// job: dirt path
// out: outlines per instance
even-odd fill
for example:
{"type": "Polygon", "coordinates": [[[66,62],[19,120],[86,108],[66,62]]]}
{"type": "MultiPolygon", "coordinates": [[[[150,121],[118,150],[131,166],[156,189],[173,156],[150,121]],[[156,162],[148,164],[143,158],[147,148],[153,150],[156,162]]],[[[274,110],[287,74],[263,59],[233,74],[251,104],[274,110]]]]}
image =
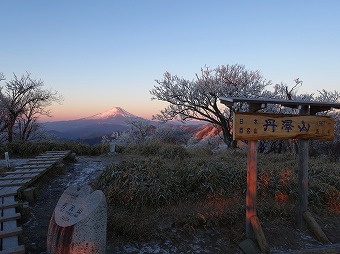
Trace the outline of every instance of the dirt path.
{"type": "Polygon", "coordinates": [[[56,172],[56,170],[48,173],[38,180],[36,202],[30,205],[30,213],[26,222],[24,222],[22,226],[23,230],[22,238],[26,249],[26,253],[33,253],[31,254],[44,253],[46,250],[46,238],[49,222],[55,207],[61,195],[66,188],[71,185],[80,185],[91,184],[110,163],[119,161],[119,159],[115,157],[77,157],[77,163],[67,163],[62,171],[56,172]]]}

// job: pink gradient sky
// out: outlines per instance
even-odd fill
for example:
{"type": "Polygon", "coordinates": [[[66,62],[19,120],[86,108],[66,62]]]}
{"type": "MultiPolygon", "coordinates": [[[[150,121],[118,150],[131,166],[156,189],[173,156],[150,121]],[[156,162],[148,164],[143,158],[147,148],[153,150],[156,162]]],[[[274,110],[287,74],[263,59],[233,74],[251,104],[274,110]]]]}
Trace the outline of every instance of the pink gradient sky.
{"type": "Polygon", "coordinates": [[[316,93],[320,89],[338,90],[340,86],[340,1],[335,0],[321,1],[298,1],[294,0],[278,1],[264,1],[187,0],[161,1],[157,0],[139,1],[114,1],[66,0],[54,1],[36,0],[32,1],[14,0],[6,0],[1,3],[0,28],[1,33],[0,48],[0,72],[4,73],[7,79],[13,79],[13,73],[21,75],[28,71],[33,78],[42,79],[47,87],[57,91],[64,96],[63,104],[51,106],[53,118],[41,118],[50,121],[78,119],[103,112],[117,106],[121,107],[133,114],[150,119],[152,115],[158,113],[167,104],[151,100],[150,90],[166,71],[191,80],[201,67],[208,66],[214,68],[223,64],[241,64],[251,70],[260,70],[265,78],[276,83],[282,82],[291,86],[296,77],[304,81],[300,92],[316,93]]]}
{"type": "Polygon", "coordinates": [[[109,102],[105,103],[95,100],[91,100],[92,102],[87,103],[82,101],[78,102],[71,103],[67,103],[67,107],[64,103],[60,104],[55,104],[49,108],[52,110],[52,117],[43,116],[39,118],[42,121],[56,121],[71,120],[83,118],[95,115],[109,110],[115,107],[120,107],[124,109],[130,113],[143,118],[151,120],[153,115],[158,114],[167,104],[163,102],[155,101],[153,102],[154,108],[142,105],[148,105],[149,103],[142,100],[135,102],[131,103],[127,101],[125,102],[122,101],[121,104],[113,105],[111,106],[109,102]],[[80,105],[88,105],[86,106],[78,106],[80,105]]]}

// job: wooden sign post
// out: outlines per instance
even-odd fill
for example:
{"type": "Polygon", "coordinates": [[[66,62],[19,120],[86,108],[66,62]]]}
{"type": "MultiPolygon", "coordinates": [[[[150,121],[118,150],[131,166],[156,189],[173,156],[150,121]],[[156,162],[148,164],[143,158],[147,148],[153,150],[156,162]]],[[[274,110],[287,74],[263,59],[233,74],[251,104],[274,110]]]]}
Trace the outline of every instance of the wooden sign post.
{"type": "MultiPolygon", "coordinates": [[[[298,186],[297,219],[298,227],[302,229],[306,226],[302,215],[307,211],[308,199],[308,149],[309,143],[308,139],[333,140],[334,136],[334,121],[331,117],[321,116],[310,116],[308,107],[303,106],[300,110],[300,115],[252,113],[242,113],[236,112],[233,117],[234,121],[233,130],[234,139],[239,140],[249,140],[248,165],[248,174],[250,179],[254,178],[249,173],[250,168],[254,168],[256,162],[255,155],[256,151],[252,141],[257,140],[264,140],[295,139],[299,139],[299,161],[298,186]]],[[[247,205],[247,220],[254,214],[253,209],[248,203],[256,202],[248,200],[248,194],[246,201],[247,205]]],[[[247,184],[248,188],[251,193],[256,192],[256,189],[252,190],[256,184],[247,184]]],[[[248,220],[246,229],[248,237],[252,235],[248,220]]],[[[250,181],[247,176],[248,182],[250,181]]],[[[255,200],[254,196],[252,199],[255,200]]]]}
{"type": "Polygon", "coordinates": [[[235,140],[248,140],[247,173],[246,215],[246,234],[248,238],[256,238],[262,252],[269,253],[269,248],[265,238],[258,218],[256,214],[256,198],[257,176],[257,140],[299,139],[299,156],[298,191],[297,214],[297,224],[299,228],[305,228],[305,223],[304,218],[308,212],[307,210],[308,202],[308,153],[309,139],[328,140],[333,140],[334,136],[334,120],[329,117],[310,115],[333,108],[340,108],[340,103],[324,103],[301,101],[269,99],[241,98],[220,98],[221,102],[231,108],[238,103],[247,103],[249,107],[249,112],[243,113],[234,113],[233,118],[233,134],[235,140]],[[269,104],[279,104],[283,106],[294,108],[299,108],[299,115],[254,113],[260,109],[265,108],[269,104]]]}
{"type": "MultiPolygon", "coordinates": [[[[256,207],[257,185],[257,149],[258,141],[255,139],[249,141],[248,147],[247,164],[247,181],[246,204],[246,235],[250,238],[254,238],[255,233],[251,224],[251,218],[256,215],[256,207]]],[[[249,112],[254,112],[258,109],[256,105],[250,104],[249,107],[249,112]]]]}
{"type": "MultiPolygon", "coordinates": [[[[308,139],[329,140],[333,140],[334,136],[334,121],[331,117],[321,116],[313,116],[302,114],[304,115],[273,114],[255,113],[239,113],[235,112],[233,117],[234,121],[233,130],[234,139],[241,140],[268,140],[291,139],[308,139]]],[[[299,112],[308,112],[302,110],[299,112]]]]}
{"type": "MultiPolygon", "coordinates": [[[[299,139],[298,149],[299,155],[299,159],[298,163],[299,167],[298,176],[298,190],[297,213],[297,224],[300,229],[306,229],[306,224],[304,220],[303,215],[307,211],[308,203],[308,164],[309,158],[308,154],[309,148],[309,140],[303,139],[299,139]]],[[[329,134],[330,129],[324,131],[329,135],[331,132],[332,140],[334,137],[334,120],[333,123],[327,126],[332,129],[329,134]]],[[[309,110],[307,106],[303,106],[300,110],[299,114],[309,114],[309,110]]],[[[318,127],[327,127],[325,125],[318,127]]]]}

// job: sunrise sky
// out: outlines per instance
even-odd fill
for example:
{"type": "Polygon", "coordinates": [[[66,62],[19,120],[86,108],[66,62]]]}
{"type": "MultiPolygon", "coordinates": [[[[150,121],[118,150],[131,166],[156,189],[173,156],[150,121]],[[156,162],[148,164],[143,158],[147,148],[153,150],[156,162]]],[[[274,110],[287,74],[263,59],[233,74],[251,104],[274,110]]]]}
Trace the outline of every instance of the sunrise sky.
{"type": "Polygon", "coordinates": [[[152,115],[157,113],[167,105],[151,100],[150,90],[166,71],[191,80],[201,67],[208,66],[214,68],[223,64],[241,64],[251,70],[260,70],[265,78],[276,83],[283,82],[292,86],[294,78],[300,78],[304,83],[299,92],[316,93],[318,89],[340,90],[340,0],[287,0],[283,1],[263,0],[218,1],[184,0],[113,0],[109,1],[67,0],[50,1],[42,0],[2,0],[0,6],[0,72],[3,72],[8,80],[12,79],[14,73],[20,76],[28,70],[34,78],[43,80],[46,87],[59,92],[64,98],[63,104],[51,106],[53,114],[49,121],[76,119],[93,115],[117,106],[121,107],[133,114],[150,119],[152,115]]]}

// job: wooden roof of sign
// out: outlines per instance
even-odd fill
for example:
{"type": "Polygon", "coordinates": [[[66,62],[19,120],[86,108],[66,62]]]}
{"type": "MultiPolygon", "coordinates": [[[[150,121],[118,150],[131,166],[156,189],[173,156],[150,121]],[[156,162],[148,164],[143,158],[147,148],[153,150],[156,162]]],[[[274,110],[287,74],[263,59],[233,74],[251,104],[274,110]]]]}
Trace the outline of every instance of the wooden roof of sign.
{"type": "Polygon", "coordinates": [[[254,98],[234,97],[220,97],[220,102],[228,106],[233,106],[233,104],[238,102],[242,102],[250,104],[256,104],[260,106],[259,109],[264,108],[269,104],[279,104],[286,107],[294,108],[298,108],[301,106],[309,106],[310,108],[310,114],[312,115],[317,113],[318,112],[329,110],[332,108],[340,109],[340,103],[320,102],[313,101],[293,100],[288,100],[268,98],[254,98]]]}

